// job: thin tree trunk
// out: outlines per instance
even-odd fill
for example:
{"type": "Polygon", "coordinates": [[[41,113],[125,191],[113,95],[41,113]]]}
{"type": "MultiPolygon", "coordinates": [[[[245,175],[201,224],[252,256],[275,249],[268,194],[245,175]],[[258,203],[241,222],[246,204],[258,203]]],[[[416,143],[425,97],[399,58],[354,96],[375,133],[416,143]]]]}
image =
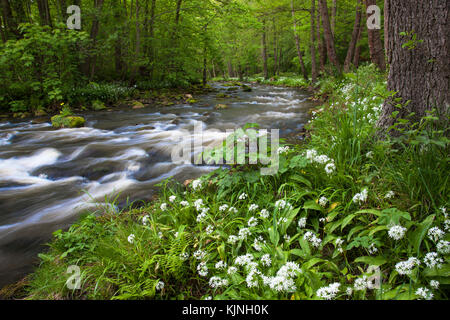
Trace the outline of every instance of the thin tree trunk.
{"type": "Polygon", "coordinates": [[[295,11],[294,4],[293,0],[291,0],[291,9],[293,21],[294,33],[295,40],[296,44],[296,48],[299,61],[301,67],[301,71],[303,76],[305,80],[308,80],[308,76],[304,62],[302,53],[300,49],[300,40],[297,31],[297,24],[295,16],[295,11]]]}
{"type": "Polygon", "coordinates": [[[310,31],[311,43],[310,47],[311,59],[311,63],[312,83],[316,83],[317,79],[317,69],[316,58],[316,54],[315,41],[316,43],[315,34],[316,30],[315,29],[315,0],[311,0],[311,13],[310,11],[311,17],[311,27],[310,31]]]}
{"type": "MultiPolygon", "coordinates": [[[[88,57],[86,65],[87,69],[85,73],[89,78],[91,80],[93,79],[95,72],[96,60],[97,56],[94,54],[90,54],[88,57]]],[[[91,49],[95,48],[96,44],[96,39],[99,32],[99,19],[97,14],[96,14],[92,23],[92,25],[90,33],[90,37],[92,41],[92,44],[91,49]]],[[[102,10],[102,8],[104,0],[94,0],[94,5],[96,9],[100,13],[102,10]]]]}
{"type": "Polygon", "coordinates": [[[336,26],[337,8],[337,0],[333,0],[332,9],[331,26],[332,31],[333,35],[334,38],[336,34],[336,26]]]}
{"type": "Polygon", "coordinates": [[[320,3],[318,3],[316,21],[316,36],[318,44],[319,62],[321,72],[325,70],[324,69],[326,61],[326,52],[324,52],[324,47],[325,49],[323,37],[321,34],[321,16],[320,3]]]}
{"type": "Polygon", "coordinates": [[[266,23],[264,18],[263,22],[262,39],[262,50],[263,68],[264,78],[267,80],[269,78],[268,74],[267,57],[266,38],[266,23]]]}
{"type": "Polygon", "coordinates": [[[319,1],[321,8],[323,26],[325,39],[326,41],[327,51],[328,57],[331,63],[340,71],[341,68],[336,52],[334,40],[331,28],[326,0],[319,0],[319,1]]]}
{"type": "Polygon", "coordinates": [[[41,24],[42,26],[47,25],[51,27],[52,25],[51,20],[50,11],[48,3],[48,0],[37,0],[37,4],[40,18],[41,24]]]}
{"type": "Polygon", "coordinates": [[[363,29],[363,23],[364,19],[361,19],[360,25],[358,33],[357,41],[355,47],[355,51],[353,59],[353,66],[357,69],[359,66],[361,50],[361,46],[359,43],[362,37],[363,29]]]}
{"type": "MultiPolygon", "coordinates": [[[[379,69],[384,72],[386,69],[385,56],[381,39],[380,31],[376,29],[368,29],[368,39],[371,61],[376,64],[379,69]]],[[[376,0],[365,0],[367,9],[370,5],[376,5],[376,0]]],[[[369,14],[366,15],[369,17],[369,14]]]]}
{"type": "Polygon", "coordinates": [[[273,29],[274,35],[273,33],[274,41],[273,45],[274,51],[274,68],[273,72],[275,76],[276,75],[278,74],[277,66],[278,62],[278,58],[277,51],[278,53],[277,42],[277,32],[275,18],[273,18],[273,29]]]}
{"type": "Polygon", "coordinates": [[[7,41],[6,35],[4,29],[5,31],[6,27],[3,23],[3,20],[1,16],[0,17],[0,32],[3,44],[4,43],[7,41]]]}
{"type": "Polygon", "coordinates": [[[13,16],[9,0],[1,0],[3,18],[4,24],[9,33],[14,34],[17,38],[21,37],[20,33],[18,30],[18,26],[14,17],[13,16]]]}
{"type": "Polygon", "coordinates": [[[344,64],[344,72],[348,72],[350,68],[350,65],[355,54],[355,51],[361,26],[361,20],[362,16],[361,11],[361,0],[357,0],[355,19],[352,35],[351,39],[344,64]]]}
{"type": "Polygon", "coordinates": [[[418,120],[425,115],[427,111],[435,108],[443,121],[448,125],[450,83],[449,79],[450,69],[450,33],[448,27],[449,2],[440,0],[417,1],[401,0],[388,0],[389,12],[387,16],[388,40],[388,62],[390,66],[388,81],[388,89],[397,92],[397,96],[403,100],[403,108],[395,108],[396,103],[389,98],[385,103],[378,124],[385,132],[396,120],[391,117],[394,110],[399,112],[397,118],[405,118],[413,112],[415,117],[410,120],[418,120]],[[403,45],[413,40],[413,35],[401,35],[402,32],[414,32],[416,39],[415,43],[411,43],[412,47],[403,45]]]}

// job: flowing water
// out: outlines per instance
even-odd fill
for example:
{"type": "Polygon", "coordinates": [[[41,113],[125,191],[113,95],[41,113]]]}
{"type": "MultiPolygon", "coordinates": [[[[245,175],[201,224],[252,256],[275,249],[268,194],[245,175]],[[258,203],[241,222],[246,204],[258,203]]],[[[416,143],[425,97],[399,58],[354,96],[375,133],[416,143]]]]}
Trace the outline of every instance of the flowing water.
{"type": "Polygon", "coordinates": [[[263,128],[279,129],[282,137],[299,130],[307,120],[307,112],[313,106],[307,100],[307,93],[293,89],[255,85],[252,92],[227,92],[225,87],[215,83],[214,88],[233,96],[226,99],[216,99],[217,92],[197,97],[199,102],[193,105],[176,105],[169,107],[150,107],[138,110],[122,109],[84,114],[87,123],[84,128],[54,130],[49,123],[36,124],[30,121],[15,123],[0,123],[0,286],[17,280],[31,269],[38,253],[44,249],[43,243],[49,240],[53,231],[70,226],[82,211],[93,207],[108,196],[120,194],[121,202],[128,197],[132,200],[150,200],[156,189],[155,184],[170,177],[182,182],[187,179],[193,179],[216,168],[209,166],[197,166],[189,164],[176,165],[171,162],[171,151],[182,138],[186,139],[186,130],[193,134],[195,125],[200,122],[204,130],[217,129],[223,133],[210,133],[203,137],[204,144],[208,145],[222,139],[226,129],[242,128],[246,123],[258,123],[263,128]],[[215,110],[214,105],[225,102],[230,108],[223,110],[215,110]]]}

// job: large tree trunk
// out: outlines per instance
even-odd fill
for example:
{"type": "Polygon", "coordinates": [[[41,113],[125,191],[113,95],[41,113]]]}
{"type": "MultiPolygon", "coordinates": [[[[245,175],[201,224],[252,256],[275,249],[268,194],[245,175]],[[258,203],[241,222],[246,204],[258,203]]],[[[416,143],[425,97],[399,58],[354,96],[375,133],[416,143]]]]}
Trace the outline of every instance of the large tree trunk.
{"type": "Polygon", "coordinates": [[[388,48],[388,61],[390,68],[388,83],[388,89],[397,92],[404,102],[403,108],[394,108],[395,103],[388,99],[385,103],[378,124],[383,129],[389,128],[395,121],[391,116],[393,111],[399,111],[398,117],[406,118],[411,112],[415,112],[414,121],[425,115],[427,110],[436,108],[442,118],[448,120],[449,104],[450,46],[450,33],[448,29],[448,15],[450,0],[411,1],[407,0],[388,0],[387,27],[388,38],[387,42],[388,48]],[[401,36],[402,31],[416,34],[416,42],[405,46],[413,38],[411,34],[401,36]]]}
{"type": "Polygon", "coordinates": [[[266,38],[266,27],[265,18],[263,21],[262,39],[262,50],[263,68],[264,78],[267,80],[269,78],[268,74],[267,57],[266,38]]]}
{"type": "MultiPolygon", "coordinates": [[[[10,5],[9,0],[1,0],[2,12],[2,14],[4,25],[6,29],[9,33],[13,34],[18,38],[21,36],[18,30],[18,27],[15,19],[12,13],[12,10],[10,5]]],[[[6,38],[8,38],[7,35],[6,38]]]]}
{"type": "Polygon", "coordinates": [[[320,3],[318,2],[317,10],[316,23],[316,36],[318,44],[319,63],[320,67],[320,71],[324,71],[325,66],[326,62],[326,48],[325,44],[324,39],[321,33],[321,16],[320,3]]]}
{"type": "Polygon", "coordinates": [[[300,40],[297,31],[297,25],[295,15],[295,11],[294,4],[293,0],[291,0],[291,6],[292,16],[293,20],[294,34],[296,45],[297,53],[299,61],[301,68],[302,76],[303,74],[304,79],[308,80],[308,76],[306,68],[303,60],[303,56],[300,47],[300,40]]]}
{"type": "Polygon", "coordinates": [[[358,40],[358,36],[360,32],[361,24],[361,20],[362,16],[361,11],[361,0],[357,0],[356,12],[355,21],[352,34],[351,40],[349,46],[344,64],[344,72],[348,72],[350,68],[350,65],[355,54],[357,42],[358,40]]]}
{"type": "MultiPolygon", "coordinates": [[[[385,56],[382,44],[380,33],[379,29],[368,29],[368,38],[371,60],[381,71],[385,71],[386,69],[385,56]]],[[[376,5],[376,0],[365,0],[366,8],[372,5],[376,5]]],[[[367,13],[367,17],[370,17],[369,13],[367,13]]]]}
{"type": "Polygon", "coordinates": [[[340,71],[340,65],[336,52],[334,40],[331,28],[329,16],[328,12],[327,1],[325,0],[319,0],[319,1],[321,8],[320,8],[322,16],[322,21],[326,43],[328,57],[331,63],[340,71]]]}
{"type": "MultiPolygon", "coordinates": [[[[84,72],[87,77],[91,80],[92,80],[95,74],[96,58],[97,58],[96,54],[92,54],[90,53],[87,58],[84,68],[84,72]]],[[[96,39],[99,32],[99,24],[100,22],[97,14],[96,14],[92,23],[90,34],[90,37],[92,41],[91,50],[95,48],[96,44],[96,39]]],[[[94,0],[94,5],[95,9],[99,12],[101,12],[104,0],[94,0]]]]}
{"type": "Polygon", "coordinates": [[[356,68],[360,67],[359,66],[361,49],[361,45],[359,43],[362,37],[363,29],[363,23],[364,19],[361,19],[361,23],[359,28],[357,40],[355,48],[355,52],[353,58],[353,66],[356,68]]]}
{"type": "Polygon", "coordinates": [[[316,40],[315,33],[316,32],[315,27],[315,1],[317,0],[311,0],[311,20],[310,18],[311,24],[310,32],[311,42],[310,49],[311,59],[311,63],[312,83],[316,83],[317,79],[317,74],[316,53],[316,49],[315,44],[316,40]]]}
{"type": "Polygon", "coordinates": [[[332,9],[331,25],[331,29],[334,37],[336,33],[336,26],[337,8],[337,0],[333,0],[332,9]]]}

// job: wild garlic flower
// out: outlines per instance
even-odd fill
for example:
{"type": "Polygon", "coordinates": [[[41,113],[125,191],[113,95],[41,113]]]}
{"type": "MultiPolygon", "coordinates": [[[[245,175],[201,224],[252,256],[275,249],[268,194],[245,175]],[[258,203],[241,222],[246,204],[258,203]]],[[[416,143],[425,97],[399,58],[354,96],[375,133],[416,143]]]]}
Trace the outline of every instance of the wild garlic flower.
{"type": "Polygon", "coordinates": [[[262,218],[267,219],[269,216],[269,211],[265,209],[262,209],[260,213],[260,214],[262,218]]]}
{"type": "Polygon", "coordinates": [[[406,261],[404,261],[398,262],[395,266],[396,271],[401,275],[410,275],[415,267],[420,265],[420,261],[416,258],[415,257],[411,257],[406,261]]]}
{"type": "Polygon", "coordinates": [[[223,204],[225,205],[221,205],[219,208],[219,211],[222,212],[226,211],[229,207],[227,204],[223,204]]]}
{"type": "Polygon", "coordinates": [[[249,208],[249,212],[255,211],[260,207],[256,204],[251,204],[249,208]]]}
{"type": "Polygon", "coordinates": [[[335,172],[336,168],[335,164],[332,162],[328,163],[325,167],[325,172],[329,175],[333,174],[335,172]]]}
{"type": "Polygon", "coordinates": [[[256,227],[258,225],[258,221],[257,218],[253,217],[251,217],[248,221],[248,226],[251,227],[256,227]]]}
{"type": "Polygon", "coordinates": [[[207,253],[207,252],[200,249],[196,251],[195,251],[193,255],[197,260],[202,260],[206,257],[207,253]]]}
{"type": "Polygon", "coordinates": [[[450,231],[450,219],[446,219],[444,222],[444,230],[446,231],[450,231]]]}
{"type": "Polygon", "coordinates": [[[134,234],[130,234],[128,237],[128,242],[131,244],[133,244],[135,240],[135,236],[134,234]]]}
{"type": "Polygon", "coordinates": [[[195,207],[197,211],[200,211],[203,207],[204,204],[202,199],[199,199],[195,201],[194,204],[195,207]]]}
{"type": "Polygon", "coordinates": [[[442,267],[442,263],[444,263],[443,259],[439,257],[437,253],[435,252],[430,252],[426,254],[423,261],[428,268],[433,268],[435,267],[440,268],[442,267]]]}
{"type": "Polygon", "coordinates": [[[202,186],[202,181],[200,180],[195,180],[192,182],[192,186],[193,190],[199,190],[201,189],[203,185],[202,186]]]}
{"type": "Polygon", "coordinates": [[[158,236],[161,240],[163,238],[163,234],[164,233],[160,232],[159,231],[158,236]]]}
{"type": "Polygon", "coordinates": [[[429,239],[435,242],[439,241],[441,239],[445,236],[445,232],[444,232],[440,229],[438,227],[434,227],[428,230],[428,235],[429,239]]]}
{"type": "Polygon", "coordinates": [[[294,280],[290,278],[286,278],[281,276],[269,277],[265,277],[264,275],[263,280],[264,284],[269,286],[272,290],[279,292],[295,292],[297,289],[294,280]]]}
{"type": "Polygon", "coordinates": [[[184,207],[188,207],[189,206],[189,202],[187,201],[182,201],[181,200],[180,205],[184,207]]]}
{"type": "Polygon", "coordinates": [[[304,218],[300,218],[298,222],[298,227],[300,228],[304,228],[306,227],[307,219],[306,217],[302,217],[304,218]]]}
{"type": "Polygon", "coordinates": [[[440,285],[439,281],[435,280],[431,280],[430,282],[430,286],[434,289],[437,289],[435,290],[439,289],[439,285],[440,285]]]}
{"type": "Polygon", "coordinates": [[[325,206],[327,205],[329,201],[326,197],[322,196],[318,201],[319,205],[323,207],[327,207],[325,206]]]}
{"type": "Polygon", "coordinates": [[[248,198],[248,195],[246,193],[242,193],[238,198],[240,200],[244,200],[248,198]]]}
{"type": "Polygon", "coordinates": [[[253,256],[250,254],[245,254],[247,255],[242,255],[237,257],[235,260],[235,264],[241,266],[245,266],[249,264],[253,261],[253,256]]]}
{"type": "Polygon", "coordinates": [[[271,265],[271,261],[272,262],[269,254],[264,254],[261,258],[261,263],[264,267],[265,266],[269,267],[271,265]]]}
{"type": "Polygon", "coordinates": [[[367,278],[365,275],[361,277],[356,279],[354,283],[354,287],[355,291],[361,291],[365,290],[370,287],[370,282],[367,278]]]}
{"type": "Polygon", "coordinates": [[[208,268],[206,264],[206,262],[202,262],[197,266],[197,270],[200,276],[206,277],[208,274],[208,268]]]}
{"type": "Polygon", "coordinates": [[[161,291],[164,287],[165,286],[164,282],[160,281],[156,284],[155,288],[157,292],[158,291],[161,291]]]}
{"type": "Polygon", "coordinates": [[[327,300],[331,300],[334,299],[339,292],[340,283],[333,283],[326,287],[322,287],[317,290],[316,295],[320,298],[327,300]]]}
{"type": "Polygon", "coordinates": [[[209,283],[210,287],[216,289],[221,287],[226,286],[228,285],[228,281],[227,279],[223,279],[219,277],[215,276],[214,276],[210,278],[209,283]]]}
{"type": "Polygon", "coordinates": [[[238,270],[236,267],[232,266],[230,266],[227,271],[228,274],[230,275],[234,275],[238,270]]]}
{"type": "Polygon", "coordinates": [[[290,148],[287,146],[283,147],[279,147],[277,151],[278,154],[285,154],[289,152],[290,148]]]}
{"type": "Polygon", "coordinates": [[[446,219],[447,217],[447,212],[446,208],[442,206],[442,207],[439,208],[442,213],[446,219]]]}
{"type": "Polygon", "coordinates": [[[214,229],[215,228],[211,225],[208,225],[206,229],[206,233],[207,235],[211,235],[213,233],[214,229]]]}
{"type": "Polygon", "coordinates": [[[226,269],[227,265],[227,263],[221,260],[222,261],[220,261],[215,264],[215,268],[221,270],[226,269]]]}
{"type": "Polygon", "coordinates": [[[287,209],[292,209],[292,205],[290,203],[285,200],[278,200],[277,202],[276,200],[275,207],[281,210],[286,208],[287,209]]]}
{"type": "Polygon", "coordinates": [[[189,257],[189,254],[186,252],[184,252],[179,255],[179,256],[182,261],[187,261],[189,257]]]}
{"type": "Polygon", "coordinates": [[[437,243],[436,248],[437,246],[437,251],[442,254],[447,255],[445,254],[450,254],[450,242],[445,240],[441,240],[437,243]]]}
{"type": "Polygon", "coordinates": [[[177,196],[173,195],[169,197],[169,202],[173,203],[176,199],[176,197],[177,196]]]}
{"type": "Polygon", "coordinates": [[[162,203],[160,207],[160,208],[162,211],[166,211],[167,207],[167,203],[162,203]]]}
{"type": "Polygon", "coordinates": [[[249,229],[247,228],[241,228],[238,233],[238,238],[241,240],[246,240],[247,238],[251,233],[249,229]]]}
{"type": "Polygon", "coordinates": [[[285,242],[289,242],[291,238],[289,235],[285,234],[284,237],[285,242]]]}
{"type": "Polygon", "coordinates": [[[418,289],[416,289],[418,290],[414,293],[420,297],[419,299],[432,300],[434,295],[433,294],[428,288],[423,287],[418,289]]]}
{"type": "Polygon", "coordinates": [[[366,153],[366,158],[372,159],[373,157],[373,153],[374,155],[373,151],[370,151],[366,153]]]}
{"type": "Polygon", "coordinates": [[[407,230],[407,228],[405,228],[399,225],[395,225],[391,227],[390,228],[388,232],[389,237],[395,240],[401,240],[404,236],[407,230]]]}
{"type": "Polygon", "coordinates": [[[388,191],[384,198],[387,199],[391,199],[395,197],[395,193],[392,191],[388,191]]]}
{"type": "Polygon", "coordinates": [[[320,247],[322,240],[316,236],[316,235],[309,231],[304,234],[304,239],[310,242],[311,244],[312,245],[317,248],[320,247]]]}
{"type": "Polygon", "coordinates": [[[359,203],[360,204],[366,202],[368,197],[368,191],[366,187],[365,189],[363,189],[361,193],[357,193],[353,198],[353,202],[355,203],[359,203]]]}
{"type": "Polygon", "coordinates": [[[347,287],[346,290],[346,294],[349,296],[351,296],[353,292],[353,291],[352,287],[347,287]]]}
{"type": "Polygon", "coordinates": [[[246,278],[247,287],[250,288],[259,286],[258,285],[258,280],[257,275],[258,275],[262,274],[256,269],[251,269],[248,274],[246,278]]]}
{"type": "Polygon", "coordinates": [[[373,243],[368,247],[368,251],[370,255],[376,254],[378,251],[378,249],[374,243],[373,243]]]}
{"type": "Polygon", "coordinates": [[[239,211],[234,207],[230,207],[228,211],[232,213],[236,213],[235,214],[239,211]]]}
{"type": "Polygon", "coordinates": [[[306,158],[311,161],[313,161],[317,155],[317,151],[313,149],[311,150],[307,150],[306,153],[306,158]]]}
{"type": "Polygon", "coordinates": [[[142,219],[142,221],[143,225],[147,225],[149,221],[149,217],[150,219],[149,215],[145,215],[142,219]]]}
{"type": "Polygon", "coordinates": [[[227,242],[231,244],[234,244],[239,241],[239,238],[238,237],[234,235],[230,235],[228,238],[227,242]]]}

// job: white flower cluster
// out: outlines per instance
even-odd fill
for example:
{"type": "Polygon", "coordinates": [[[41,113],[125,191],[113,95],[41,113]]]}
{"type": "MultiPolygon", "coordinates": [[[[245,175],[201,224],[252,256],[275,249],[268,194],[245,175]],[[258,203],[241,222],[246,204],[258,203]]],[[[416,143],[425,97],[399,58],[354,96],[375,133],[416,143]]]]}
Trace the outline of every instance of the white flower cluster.
{"type": "Polygon", "coordinates": [[[275,207],[281,210],[286,209],[290,210],[291,208],[292,210],[292,205],[288,202],[285,200],[279,200],[275,202],[275,207]]]}
{"type": "Polygon", "coordinates": [[[320,298],[328,300],[331,300],[335,298],[339,291],[340,283],[335,282],[337,283],[333,283],[326,287],[322,287],[317,290],[316,295],[320,298]]]}
{"type": "Polygon", "coordinates": [[[202,260],[206,257],[207,253],[204,251],[200,249],[196,251],[195,251],[193,255],[197,260],[202,260]]]}
{"type": "Polygon", "coordinates": [[[318,201],[319,205],[323,207],[327,207],[325,206],[327,205],[329,201],[326,197],[322,196],[318,201]]]}
{"type": "Polygon", "coordinates": [[[420,261],[416,258],[415,257],[411,257],[406,261],[404,261],[398,262],[395,266],[396,271],[401,275],[410,275],[415,267],[420,265],[420,261]]]}
{"type": "Polygon", "coordinates": [[[361,277],[356,279],[354,283],[354,287],[355,291],[361,291],[365,290],[370,287],[370,282],[367,278],[367,276],[363,276],[361,277]]]}
{"type": "Polygon", "coordinates": [[[339,253],[343,253],[343,250],[342,245],[344,244],[344,240],[340,238],[337,238],[335,242],[336,247],[339,253]]]}
{"type": "Polygon", "coordinates": [[[232,266],[230,266],[227,271],[228,274],[231,275],[235,274],[238,270],[236,267],[232,266]]]}
{"type": "Polygon", "coordinates": [[[317,151],[315,149],[311,149],[306,151],[306,158],[313,163],[318,163],[324,165],[326,165],[325,170],[328,175],[331,175],[336,169],[336,167],[334,163],[334,160],[325,155],[318,155],[317,151]]]}
{"type": "Polygon", "coordinates": [[[142,219],[143,226],[144,225],[148,225],[149,217],[150,219],[149,215],[145,215],[142,219]]]}
{"type": "Polygon", "coordinates": [[[184,252],[179,255],[179,256],[182,261],[187,261],[189,257],[189,254],[186,252],[184,252]]]}
{"type": "Polygon", "coordinates": [[[167,203],[163,203],[160,205],[160,209],[163,211],[166,211],[167,207],[167,203]]]}
{"type": "Polygon", "coordinates": [[[287,146],[283,147],[279,147],[277,151],[278,153],[279,154],[285,154],[289,152],[290,148],[287,146]]]}
{"type": "Polygon", "coordinates": [[[246,240],[249,235],[251,235],[251,233],[249,229],[247,228],[241,228],[238,233],[238,238],[241,240],[246,240]]]}
{"type": "Polygon", "coordinates": [[[392,226],[391,226],[388,232],[389,237],[395,240],[401,240],[404,236],[407,230],[407,228],[405,228],[399,225],[394,225],[392,226]]]}
{"type": "Polygon", "coordinates": [[[445,236],[445,232],[438,228],[438,227],[434,227],[428,230],[428,235],[429,239],[435,242],[439,241],[441,239],[445,236]]]}
{"type": "Polygon", "coordinates": [[[231,244],[235,244],[238,240],[239,242],[239,238],[238,237],[234,235],[230,235],[227,240],[227,242],[231,244]]]}
{"type": "Polygon", "coordinates": [[[269,216],[269,211],[265,209],[262,209],[260,213],[260,214],[262,218],[267,219],[269,216]]]}
{"type": "Polygon", "coordinates": [[[227,204],[223,204],[225,205],[221,205],[219,208],[220,213],[221,212],[225,212],[229,207],[227,204]]]}
{"type": "Polygon", "coordinates": [[[184,207],[188,207],[189,206],[189,202],[184,200],[180,202],[180,205],[184,207]]]}
{"type": "Polygon", "coordinates": [[[258,236],[260,237],[254,239],[253,247],[257,252],[258,250],[258,252],[262,250],[261,244],[265,244],[266,243],[262,236],[258,236]]]}
{"type": "Polygon", "coordinates": [[[320,247],[322,240],[319,238],[313,233],[309,231],[304,234],[304,239],[310,242],[312,246],[316,247],[316,248],[320,247]]]}
{"type": "Polygon", "coordinates": [[[435,289],[437,289],[435,290],[439,289],[439,285],[440,285],[439,281],[435,280],[431,280],[430,282],[430,286],[435,289]]]}
{"type": "Polygon", "coordinates": [[[450,219],[446,219],[444,222],[444,227],[445,231],[450,231],[450,219]]]}
{"type": "Polygon", "coordinates": [[[428,300],[432,300],[433,298],[433,293],[427,288],[421,287],[423,288],[416,289],[418,290],[414,293],[417,295],[422,299],[428,300]]]}
{"type": "Polygon", "coordinates": [[[450,243],[449,241],[441,240],[437,243],[436,248],[437,246],[437,251],[442,254],[450,254],[450,243]]]}
{"type": "Polygon", "coordinates": [[[238,198],[240,200],[244,200],[248,198],[248,195],[246,193],[242,193],[238,198]]]}
{"type": "Polygon", "coordinates": [[[378,251],[378,249],[374,243],[373,243],[368,247],[368,251],[370,255],[373,255],[377,253],[378,251]]]}
{"type": "Polygon", "coordinates": [[[220,261],[215,264],[215,268],[221,270],[226,269],[227,265],[227,263],[223,261],[220,261]]]}
{"type": "Polygon", "coordinates": [[[213,233],[214,229],[215,228],[211,225],[208,225],[206,229],[206,233],[207,235],[211,235],[213,233]]]}
{"type": "Polygon", "coordinates": [[[164,287],[165,286],[164,282],[160,281],[156,284],[155,288],[157,291],[161,291],[164,287]]]}
{"type": "Polygon", "coordinates": [[[214,276],[210,278],[209,283],[210,287],[216,289],[221,287],[226,286],[228,285],[228,281],[227,279],[223,279],[219,277],[215,276],[214,276]]]}
{"type": "Polygon", "coordinates": [[[358,203],[360,204],[366,202],[368,197],[368,192],[367,188],[364,189],[360,192],[362,193],[358,193],[354,195],[353,200],[354,203],[358,203]]]}
{"type": "Polygon", "coordinates": [[[297,274],[301,272],[299,265],[293,262],[288,262],[280,268],[274,277],[270,277],[262,276],[263,283],[268,286],[273,290],[280,292],[293,292],[297,290],[295,284],[294,279],[297,275],[297,274]]]}
{"type": "Polygon", "coordinates": [[[444,263],[443,259],[439,257],[437,253],[435,252],[430,252],[426,254],[423,261],[426,265],[429,268],[433,268],[435,267],[440,268],[442,267],[442,263],[444,263]]]}
{"type": "Polygon", "coordinates": [[[269,254],[266,254],[261,257],[261,263],[264,267],[265,266],[269,267],[271,264],[271,259],[269,254]]]}
{"type": "Polygon", "coordinates": [[[176,199],[176,197],[177,196],[173,195],[169,197],[169,202],[173,203],[176,199]]]}
{"type": "Polygon", "coordinates": [[[251,204],[249,208],[249,212],[251,212],[255,211],[260,207],[256,204],[251,204]]]}
{"type": "Polygon", "coordinates": [[[128,237],[128,242],[131,244],[133,244],[135,240],[135,236],[134,234],[130,234],[128,237]]]}
{"type": "Polygon", "coordinates": [[[304,218],[300,218],[298,222],[298,227],[300,228],[304,228],[306,227],[307,219],[306,217],[302,217],[304,218]]]}
{"type": "Polygon", "coordinates": [[[200,276],[206,277],[208,274],[208,268],[206,264],[206,262],[202,262],[197,266],[197,270],[200,276]]]}
{"type": "Polygon", "coordinates": [[[387,199],[391,199],[395,197],[395,193],[393,191],[389,191],[389,193],[388,191],[384,198],[387,199]]]}
{"type": "Polygon", "coordinates": [[[203,187],[202,181],[198,179],[196,181],[195,179],[192,183],[192,187],[194,191],[199,190],[203,187]]]}

